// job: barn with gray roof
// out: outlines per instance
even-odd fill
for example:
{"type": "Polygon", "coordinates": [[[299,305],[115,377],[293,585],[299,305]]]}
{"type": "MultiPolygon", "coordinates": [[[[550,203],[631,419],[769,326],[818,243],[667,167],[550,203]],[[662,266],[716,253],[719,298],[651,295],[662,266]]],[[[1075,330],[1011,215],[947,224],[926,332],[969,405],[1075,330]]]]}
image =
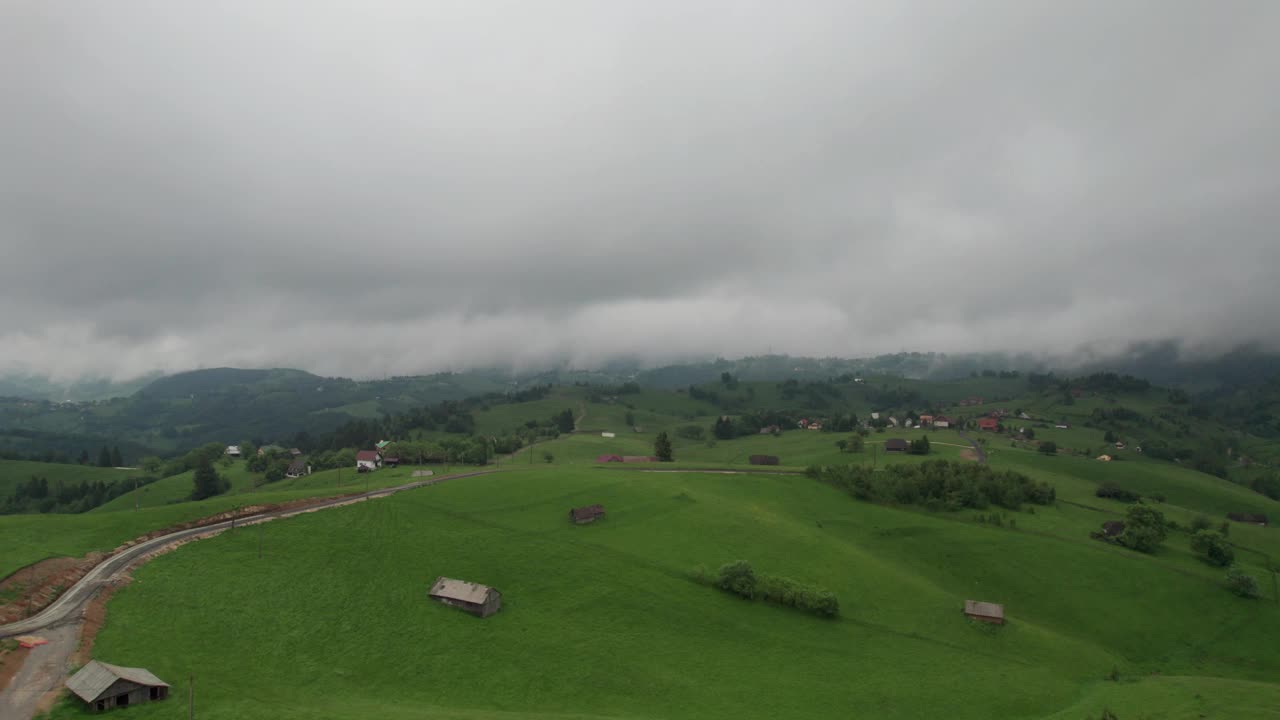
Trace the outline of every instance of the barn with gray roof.
{"type": "Polygon", "coordinates": [[[129,706],[167,698],[171,687],[146,669],[119,666],[92,660],[66,681],[66,686],[88,706],[90,710],[97,711],[129,706]]]}

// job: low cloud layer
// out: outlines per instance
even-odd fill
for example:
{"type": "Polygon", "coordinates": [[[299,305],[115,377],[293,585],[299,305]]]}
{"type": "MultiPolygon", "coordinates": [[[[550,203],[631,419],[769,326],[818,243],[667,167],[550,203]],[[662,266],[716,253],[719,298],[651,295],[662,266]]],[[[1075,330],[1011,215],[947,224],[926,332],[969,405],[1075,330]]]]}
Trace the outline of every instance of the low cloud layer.
{"type": "Polygon", "coordinates": [[[173,2],[126,0],[110,3],[14,2],[0,11],[0,370],[117,377],[204,366],[284,366],[363,377],[498,364],[597,363],[623,354],[661,361],[696,355],[776,352],[851,356],[903,350],[1067,352],[1172,337],[1206,347],[1279,338],[1279,141],[1280,3],[1139,1],[1122,3],[684,2],[173,2]]]}

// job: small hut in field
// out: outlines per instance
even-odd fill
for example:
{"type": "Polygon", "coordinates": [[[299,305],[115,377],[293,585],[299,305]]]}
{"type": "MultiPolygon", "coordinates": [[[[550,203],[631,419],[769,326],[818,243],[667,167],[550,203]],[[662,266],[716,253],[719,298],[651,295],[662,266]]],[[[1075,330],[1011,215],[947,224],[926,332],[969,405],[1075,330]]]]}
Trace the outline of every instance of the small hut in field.
{"type": "Polygon", "coordinates": [[[966,600],[964,607],[964,614],[970,618],[979,621],[994,624],[1004,624],[1004,607],[1000,604],[970,600],[966,600]]]}
{"type": "Polygon", "coordinates": [[[569,511],[569,517],[572,522],[576,524],[587,524],[605,516],[605,510],[603,506],[599,504],[592,505],[578,508],[574,508],[569,511]]]}
{"type": "Polygon", "coordinates": [[[443,604],[458,608],[482,618],[487,617],[501,609],[501,593],[496,589],[483,585],[439,576],[429,591],[429,597],[443,604]]]}
{"type": "Polygon", "coordinates": [[[1228,513],[1228,519],[1237,522],[1252,524],[1264,527],[1268,525],[1268,520],[1266,514],[1246,513],[1228,513]]]}
{"type": "Polygon", "coordinates": [[[90,710],[96,712],[168,698],[170,686],[147,670],[113,665],[93,659],[66,681],[66,686],[87,705],[90,710]]]}
{"type": "Polygon", "coordinates": [[[752,465],[770,466],[775,465],[779,465],[780,461],[779,456],[769,455],[757,454],[749,456],[749,463],[752,465]]]}
{"type": "Polygon", "coordinates": [[[596,457],[596,462],[599,463],[622,462],[623,460],[622,456],[614,454],[604,454],[596,457]]]}

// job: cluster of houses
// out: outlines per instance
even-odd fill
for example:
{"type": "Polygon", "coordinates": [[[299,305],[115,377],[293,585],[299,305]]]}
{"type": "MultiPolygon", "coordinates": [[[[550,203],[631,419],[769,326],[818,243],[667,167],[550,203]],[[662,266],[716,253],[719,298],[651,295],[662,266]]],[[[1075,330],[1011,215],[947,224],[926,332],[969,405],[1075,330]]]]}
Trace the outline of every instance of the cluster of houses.
{"type": "MultiPolygon", "coordinates": [[[[286,449],[281,446],[272,444],[258,448],[255,454],[259,457],[289,456],[291,460],[285,472],[285,477],[292,479],[311,474],[311,467],[307,462],[302,451],[297,448],[286,449]]],[[[228,445],[224,451],[224,455],[233,458],[241,458],[243,454],[241,446],[237,445],[228,445]]]]}

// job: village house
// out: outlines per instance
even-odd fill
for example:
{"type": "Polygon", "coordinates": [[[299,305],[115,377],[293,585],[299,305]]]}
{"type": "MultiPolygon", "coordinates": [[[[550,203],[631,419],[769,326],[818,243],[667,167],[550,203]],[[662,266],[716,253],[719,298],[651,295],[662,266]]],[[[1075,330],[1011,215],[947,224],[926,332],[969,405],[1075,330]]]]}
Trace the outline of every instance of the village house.
{"type": "Polygon", "coordinates": [[[1104,462],[1111,462],[1113,458],[1112,459],[1112,455],[1104,454],[1097,457],[1096,460],[1104,462]]]}
{"type": "Polygon", "coordinates": [[[934,417],[931,415],[919,415],[919,422],[921,426],[925,426],[933,424],[934,417]]]}
{"type": "Polygon", "coordinates": [[[576,524],[587,524],[605,516],[605,510],[603,505],[597,504],[578,508],[574,508],[569,511],[569,519],[576,524]]]}
{"type": "Polygon", "coordinates": [[[777,465],[781,462],[778,456],[761,454],[754,454],[749,457],[749,463],[752,465],[777,465]]]}
{"type": "Polygon", "coordinates": [[[890,416],[888,419],[889,424],[894,427],[898,427],[900,425],[900,421],[894,416],[890,416]]]}
{"type": "Polygon", "coordinates": [[[823,426],[821,422],[815,421],[809,424],[807,429],[813,431],[821,431],[823,426]]]}
{"type": "Polygon", "coordinates": [[[909,449],[909,442],[903,439],[893,438],[885,441],[884,448],[886,452],[907,452],[909,449]]]}
{"type": "Polygon", "coordinates": [[[977,422],[979,430],[995,432],[998,429],[999,423],[997,419],[993,417],[981,417],[977,422]]]}
{"type": "Polygon", "coordinates": [[[294,457],[299,457],[304,453],[298,448],[292,448],[287,452],[294,457]]]}
{"type": "Polygon", "coordinates": [[[1004,614],[1004,607],[1000,604],[970,600],[966,600],[964,607],[964,614],[970,618],[978,621],[1001,625],[1005,623],[1004,614]]]}
{"type": "Polygon", "coordinates": [[[601,431],[601,437],[606,438],[615,438],[617,433],[605,431],[601,431]]]}
{"type": "Polygon", "coordinates": [[[299,457],[292,461],[286,470],[285,475],[288,478],[296,478],[311,474],[311,469],[304,458],[299,457]]]}
{"type": "Polygon", "coordinates": [[[237,458],[241,457],[241,450],[240,446],[234,445],[230,445],[225,449],[224,454],[228,456],[237,458]]]}
{"type": "Polygon", "coordinates": [[[101,711],[168,698],[170,686],[145,669],[116,666],[93,659],[66,681],[66,686],[88,706],[91,711],[101,711]]]}
{"type": "Polygon", "coordinates": [[[937,428],[949,428],[951,421],[950,419],[944,416],[936,416],[933,420],[933,426],[937,428]]]}
{"type": "Polygon", "coordinates": [[[356,453],[356,468],[358,472],[368,472],[378,470],[382,465],[382,456],[377,450],[363,450],[356,453]]]}
{"type": "Polygon", "coordinates": [[[458,608],[482,618],[488,617],[501,609],[501,593],[497,590],[487,586],[441,576],[437,578],[429,591],[429,597],[443,604],[458,608]]]}

